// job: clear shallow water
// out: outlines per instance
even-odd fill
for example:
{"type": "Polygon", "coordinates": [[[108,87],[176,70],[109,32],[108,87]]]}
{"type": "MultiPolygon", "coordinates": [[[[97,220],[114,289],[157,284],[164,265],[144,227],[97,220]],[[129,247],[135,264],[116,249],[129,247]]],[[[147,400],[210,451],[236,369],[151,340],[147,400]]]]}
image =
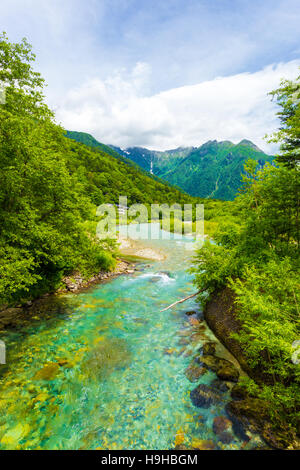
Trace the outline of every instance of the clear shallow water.
{"type": "Polygon", "coordinates": [[[196,448],[201,440],[209,440],[218,448],[240,448],[244,441],[234,435],[231,444],[222,444],[212,430],[213,418],[225,414],[224,407],[230,398],[228,392],[222,394],[222,398],[217,405],[207,409],[194,407],[190,399],[190,391],[200,383],[208,384],[217,377],[210,371],[192,384],[184,374],[205,339],[214,338],[210,331],[201,332],[195,316],[192,321],[184,314],[188,310],[200,309],[193,299],[165,312],[159,311],[179,298],[194,292],[192,277],[185,270],[193,253],[184,249],[182,243],[171,240],[149,242],[150,246],[157,246],[168,256],[164,261],[140,263],[139,272],[118,278],[80,294],[49,299],[38,314],[26,325],[0,335],[7,345],[8,364],[0,369],[0,449],[173,449],[177,443],[196,448]]]}

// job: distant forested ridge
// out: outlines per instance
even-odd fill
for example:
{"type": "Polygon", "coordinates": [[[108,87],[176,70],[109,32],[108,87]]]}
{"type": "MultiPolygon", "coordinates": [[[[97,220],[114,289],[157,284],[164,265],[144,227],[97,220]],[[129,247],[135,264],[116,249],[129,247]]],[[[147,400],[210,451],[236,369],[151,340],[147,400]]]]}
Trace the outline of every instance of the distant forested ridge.
{"type": "Polygon", "coordinates": [[[111,145],[105,145],[99,142],[89,134],[82,132],[67,131],[67,136],[91,147],[100,149],[118,158],[122,157],[133,162],[148,172],[179,188],[194,197],[209,198],[227,200],[233,200],[242,182],[242,177],[245,162],[250,158],[258,162],[258,168],[262,168],[267,162],[272,162],[274,157],[266,154],[250,141],[245,139],[236,145],[229,141],[217,142],[216,140],[208,142],[199,147],[180,147],[176,149],[163,151],[157,151],[139,147],[131,147],[124,149],[111,145]]]}
{"type": "Polygon", "coordinates": [[[176,203],[182,204],[195,201],[192,197],[167,182],[165,182],[145,171],[129,159],[122,156],[107,146],[98,142],[91,136],[87,133],[66,131],[68,141],[73,153],[70,156],[70,165],[75,169],[80,170],[82,177],[84,173],[84,181],[86,189],[95,204],[100,204],[103,202],[118,203],[119,196],[127,196],[129,204],[140,203],[150,204],[153,203],[165,203],[169,204],[176,203]]]}
{"type": "Polygon", "coordinates": [[[266,154],[256,146],[250,140],[243,140],[236,145],[229,141],[218,142],[215,140],[208,142],[197,148],[193,147],[179,148],[172,150],[162,152],[154,151],[138,147],[127,148],[123,150],[117,147],[111,147],[116,151],[122,155],[131,159],[142,167],[149,171],[152,169],[153,173],[172,184],[181,188],[186,192],[193,196],[205,198],[211,198],[227,200],[233,200],[237,193],[239,187],[241,186],[243,169],[245,163],[248,159],[252,159],[258,162],[258,166],[262,168],[266,162],[272,162],[274,157],[266,154]]]}

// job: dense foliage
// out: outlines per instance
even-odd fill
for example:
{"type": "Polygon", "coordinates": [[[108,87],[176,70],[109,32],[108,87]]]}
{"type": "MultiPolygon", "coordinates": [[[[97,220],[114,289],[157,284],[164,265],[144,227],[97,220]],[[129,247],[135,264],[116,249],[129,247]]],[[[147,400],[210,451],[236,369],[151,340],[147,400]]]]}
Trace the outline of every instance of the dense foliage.
{"type": "MultiPolygon", "coordinates": [[[[291,360],[296,342],[300,337],[300,309],[299,206],[300,184],[299,168],[295,163],[298,146],[297,141],[289,140],[289,150],[286,154],[286,135],[297,131],[291,127],[299,128],[299,107],[299,103],[294,107],[292,120],[287,120],[277,137],[283,140],[283,152],[277,160],[276,166],[268,164],[261,170],[256,173],[256,161],[248,161],[245,167],[244,184],[234,204],[239,214],[229,215],[226,223],[220,224],[214,235],[215,244],[206,243],[202,249],[198,251],[196,259],[196,283],[200,289],[206,288],[210,294],[228,286],[235,292],[238,316],[242,324],[242,329],[237,337],[247,355],[250,366],[258,368],[272,380],[259,387],[249,380],[247,386],[260,397],[267,400],[270,406],[270,413],[276,427],[283,419],[289,428],[292,437],[299,433],[300,413],[300,366],[291,360]]],[[[290,93],[299,86],[299,79],[296,84],[290,85],[290,91],[285,90],[285,99],[282,94],[279,102],[284,114],[290,101],[290,93]]]]}
{"type": "Polygon", "coordinates": [[[267,162],[271,162],[273,157],[265,154],[251,142],[247,140],[242,140],[239,144],[235,145],[231,142],[227,141],[222,142],[210,141],[197,148],[190,147],[177,149],[163,152],[154,151],[138,147],[128,148],[124,150],[114,147],[120,154],[129,158],[148,171],[152,168],[154,174],[160,177],[166,181],[181,188],[189,194],[196,197],[221,199],[226,200],[232,200],[236,195],[241,182],[241,175],[243,172],[243,166],[246,161],[251,158],[257,161],[261,167],[267,162]]]}
{"type": "Polygon", "coordinates": [[[54,123],[53,115],[44,102],[42,91],[44,82],[40,75],[32,70],[31,62],[36,58],[31,51],[31,46],[24,40],[19,44],[11,44],[4,33],[0,38],[0,79],[5,86],[7,100],[0,107],[0,301],[0,305],[14,303],[33,297],[56,287],[64,274],[78,268],[85,272],[110,268],[113,264],[112,256],[99,245],[94,238],[95,229],[88,226],[87,220],[94,218],[94,208],[89,197],[84,195],[84,186],[76,174],[70,171],[67,157],[69,148],[64,139],[62,129],[54,123]]]}

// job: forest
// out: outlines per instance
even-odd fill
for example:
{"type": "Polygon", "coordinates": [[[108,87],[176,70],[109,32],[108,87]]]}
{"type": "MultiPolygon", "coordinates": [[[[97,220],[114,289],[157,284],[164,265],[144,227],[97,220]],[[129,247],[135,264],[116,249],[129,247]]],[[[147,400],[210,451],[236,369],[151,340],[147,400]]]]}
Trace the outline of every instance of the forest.
{"type": "Polygon", "coordinates": [[[65,137],[66,131],[55,122],[55,116],[45,103],[43,92],[44,80],[32,65],[35,59],[31,46],[25,39],[20,43],[11,43],[3,33],[0,37],[0,81],[5,87],[5,104],[0,105],[0,299],[0,306],[20,304],[57,289],[63,276],[78,270],[87,277],[101,270],[111,270],[115,264],[116,248],[111,241],[101,243],[96,238],[96,207],[103,202],[118,203],[119,195],[126,195],[129,203],[180,203],[191,202],[192,198],[171,186],[144,172],[129,160],[124,159],[107,147],[92,148],[65,137]]]}

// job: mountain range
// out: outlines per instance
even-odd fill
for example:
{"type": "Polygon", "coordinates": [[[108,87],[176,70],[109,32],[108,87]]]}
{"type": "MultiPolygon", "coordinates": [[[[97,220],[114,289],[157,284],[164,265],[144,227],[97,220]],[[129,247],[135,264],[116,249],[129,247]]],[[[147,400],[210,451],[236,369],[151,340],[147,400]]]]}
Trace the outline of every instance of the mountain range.
{"type": "Polygon", "coordinates": [[[199,147],[180,147],[176,149],[164,151],[154,151],[139,147],[131,147],[126,149],[110,146],[121,155],[130,159],[146,170],[176,186],[193,196],[229,200],[233,200],[241,183],[241,176],[245,162],[250,158],[256,160],[261,168],[267,162],[271,162],[274,157],[266,154],[250,141],[246,139],[237,144],[227,141],[209,141],[199,147]]]}
{"type": "Polygon", "coordinates": [[[124,157],[108,146],[97,141],[91,136],[85,133],[69,131],[66,136],[71,139],[70,146],[71,152],[65,155],[70,167],[69,169],[71,173],[76,173],[87,195],[94,204],[98,206],[103,203],[113,203],[118,204],[119,200],[119,196],[127,196],[128,200],[128,204],[142,203],[146,204],[157,203],[163,203],[172,204],[176,202],[180,204],[189,203],[193,202],[194,198],[176,187],[143,169],[130,159],[124,157]]]}
{"type": "Polygon", "coordinates": [[[121,158],[125,161],[130,160],[145,170],[179,188],[192,196],[228,200],[233,200],[241,184],[241,176],[245,162],[250,158],[256,160],[261,168],[267,162],[272,162],[274,157],[266,154],[250,141],[245,139],[237,144],[227,141],[209,141],[198,147],[180,147],[172,150],[160,151],[151,150],[141,147],[131,147],[123,149],[119,147],[100,143],[90,135],[85,133],[68,131],[68,137],[90,146],[98,148],[116,157],[121,158]]]}

